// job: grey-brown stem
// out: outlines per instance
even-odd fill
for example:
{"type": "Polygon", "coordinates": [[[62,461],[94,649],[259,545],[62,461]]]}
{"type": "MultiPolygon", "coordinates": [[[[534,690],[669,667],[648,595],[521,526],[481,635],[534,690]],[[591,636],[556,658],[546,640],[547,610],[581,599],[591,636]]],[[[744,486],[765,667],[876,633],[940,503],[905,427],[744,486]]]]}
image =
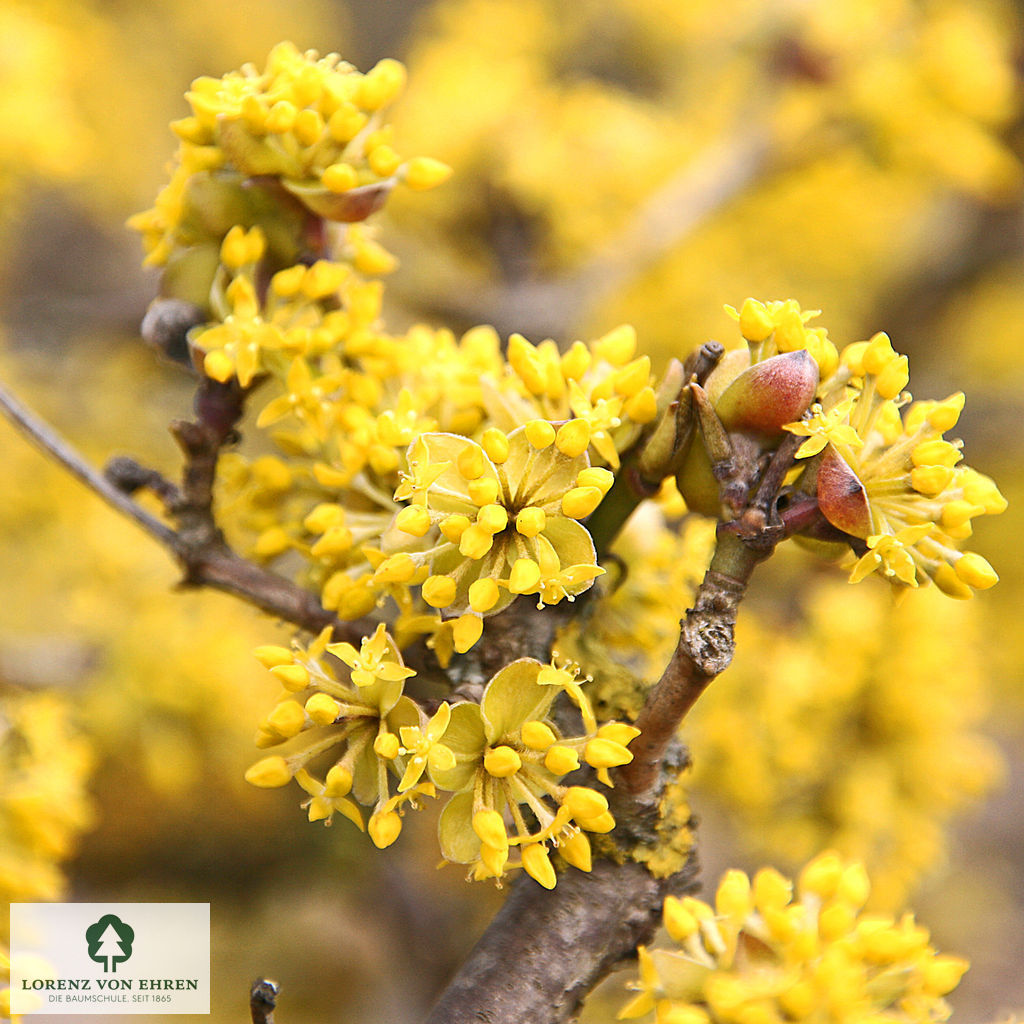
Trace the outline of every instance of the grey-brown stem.
{"type": "Polygon", "coordinates": [[[556,1024],[572,1020],[585,996],[617,963],[632,955],[638,945],[650,942],[658,923],[664,896],[694,891],[695,866],[660,881],[639,864],[598,861],[589,875],[570,868],[560,875],[555,890],[547,891],[525,874],[516,880],[509,897],[427,1019],[426,1024],[556,1024]]]}

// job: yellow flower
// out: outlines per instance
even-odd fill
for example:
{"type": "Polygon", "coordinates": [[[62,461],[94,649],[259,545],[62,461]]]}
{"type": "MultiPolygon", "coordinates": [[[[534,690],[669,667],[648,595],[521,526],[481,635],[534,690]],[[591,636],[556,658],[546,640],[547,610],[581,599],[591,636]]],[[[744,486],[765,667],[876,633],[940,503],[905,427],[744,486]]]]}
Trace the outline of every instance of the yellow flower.
{"type": "Polygon", "coordinates": [[[406,679],[415,674],[415,670],[404,666],[393,642],[387,633],[385,624],[381,623],[371,637],[363,638],[359,652],[351,643],[343,642],[327,645],[327,651],[340,659],[352,669],[351,676],[353,683],[359,687],[369,686],[379,681],[392,682],[406,679]]]}
{"type": "Polygon", "coordinates": [[[440,741],[449,725],[451,716],[451,708],[447,702],[443,702],[424,728],[417,726],[404,726],[400,728],[401,746],[399,753],[408,758],[407,767],[398,787],[399,792],[404,792],[416,784],[428,766],[435,771],[451,770],[455,763],[453,752],[440,741]]]}
{"type": "Polygon", "coordinates": [[[971,535],[971,518],[1003,511],[1007,503],[990,479],[961,463],[960,441],[946,441],[942,435],[956,424],[964,397],[956,394],[942,402],[918,402],[906,405],[906,358],[897,354],[885,334],[844,348],[839,371],[822,385],[824,413],[817,412],[808,420],[786,426],[791,432],[810,436],[797,454],[810,457],[803,476],[828,524],[850,537],[858,558],[849,579],[854,583],[875,572],[901,585],[914,587],[930,579],[952,597],[970,597],[973,589],[986,589],[998,580],[994,570],[978,555],[961,553],[959,543],[971,535]]]}
{"type": "MultiPolygon", "coordinates": [[[[617,746],[612,736],[628,741],[637,731],[621,723],[608,723],[613,731],[601,736],[598,729],[577,737],[560,736],[547,715],[560,689],[577,686],[573,674],[523,658],[503,668],[488,682],[480,703],[455,704],[443,742],[451,755],[450,766],[429,765],[430,777],[441,788],[455,792],[440,816],[439,833],[442,851],[448,860],[473,865],[478,878],[500,876],[506,870],[509,846],[522,847],[521,865],[542,884],[552,888],[556,876],[548,858],[547,843],[562,851],[564,860],[583,871],[590,868],[589,846],[580,830],[607,832],[615,826],[605,798],[597,791],[581,786],[564,786],[556,780],[579,767],[581,756],[592,743],[617,746]],[[507,825],[501,811],[507,806],[511,820],[507,825]],[[523,805],[533,819],[529,824],[519,806],[523,805]]],[[[614,763],[625,763],[617,750],[614,763]]]]}
{"type": "Polygon", "coordinates": [[[411,500],[418,513],[401,510],[395,520],[397,531],[417,540],[404,555],[411,565],[429,570],[424,599],[431,605],[456,616],[471,612],[486,616],[502,610],[519,594],[537,594],[542,605],[571,599],[588,588],[601,572],[588,531],[578,520],[590,514],[611,484],[611,475],[590,469],[586,454],[574,446],[572,456],[559,449],[556,432],[547,421],[537,419],[507,435],[495,430],[487,439],[488,448],[502,457],[496,464],[481,443],[452,434],[423,433],[408,451],[409,472],[395,494],[396,500],[411,500]],[[424,530],[424,513],[429,518],[430,532],[424,530]]]}
{"type": "Polygon", "coordinates": [[[740,871],[728,871],[718,888],[715,908],[691,897],[666,899],[663,919],[676,948],[640,951],[639,977],[629,986],[639,993],[619,1012],[619,1019],[636,1019],[656,1010],[657,1020],[698,1024],[730,1024],[734,1022],[824,1019],[897,1020],[920,1024],[946,1019],[949,1009],[942,997],[955,987],[968,965],[961,958],[938,955],[928,943],[928,934],[907,915],[900,919],[861,913],[869,882],[862,866],[827,852],[804,868],[794,897],[791,885],[772,869],[762,869],[752,880],[740,871]]]}

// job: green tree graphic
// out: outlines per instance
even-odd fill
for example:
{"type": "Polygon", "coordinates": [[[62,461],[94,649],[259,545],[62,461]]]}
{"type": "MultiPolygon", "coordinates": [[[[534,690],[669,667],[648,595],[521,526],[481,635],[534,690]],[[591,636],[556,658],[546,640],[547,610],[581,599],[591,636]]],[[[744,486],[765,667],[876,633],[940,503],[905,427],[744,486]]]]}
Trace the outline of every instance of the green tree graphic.
{"type": "Polygon", "coordinates": [[[88,945],[88,952],[91,959],[104,965],[104,972],[116,972],[117,964],[128,960],[132,954],[132,945],[134,938],[134,929],[113,914],[106,914],[87,929],[85,935],[88,945]]]}

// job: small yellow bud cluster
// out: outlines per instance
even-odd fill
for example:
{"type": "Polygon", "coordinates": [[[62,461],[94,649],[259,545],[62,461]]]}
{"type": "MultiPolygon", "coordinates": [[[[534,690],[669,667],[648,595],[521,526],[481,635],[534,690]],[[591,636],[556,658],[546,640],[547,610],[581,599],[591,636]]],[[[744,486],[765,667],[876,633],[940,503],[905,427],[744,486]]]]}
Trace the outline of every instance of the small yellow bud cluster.
{"type": "Polygon", "coordinates": [[[811,310],[803,311],[795,300],[763,302],[748,297],[738,311],[728,305],[725,310],[738,321],[741,334],[750,346],[752,362],[761,362],[775,354],[806,350],[816,362],[822,379],[834,373],[840,361],[835,345],[830,341],[824,328],[808,328],[806,323],[820,315],[820,311],[811,310]]]}
{"type": "MultiPolygon", "coordinates": [[[[221,223],[225,216],[240,215],[249,224],[258,214],[259,204],[246,195],[244,182],[273,176],[317,217],[346,222],[361,221],[381,205],[395,181],[403,180],[416,191],[433,188],[446,180],[451,168],[427,156],[406,160],[394,150],[391,128],[381,121],[381,112],[405,89],[406,71],[400,62],[386,57],[363,75],[336,54],[321,57],[314,51],[301,52],[288,42],[272,49],[263,73],[248,65],[221,78],[200,77],[186,96],[193,112],[171,125],[181,144],[178,169],[152,210],[133,218],[132,225],[142,232],[150,264],[164,265],[173,254],[197,242],[194,225],[221,223]],[[197,189],[191,180],[204,175],[197,189]]],[[[354,261],[363,273],[388,272],[394,260],[378,246],[357,238],[354,261]]]]}
{"type": "Polygon", "coordinates": [[[938,954],[929,943],[929,934],[907,914],[899,920],[861,911],[871,885],[861,864],[844,862],[827,852],[808,864],[800,874],[794,897],[792,883],[772,868],[764,868],[751,879],[741,871],[729,871],[722,877],[712,906],[694,898],[669,896],[664,905],[664,924],[677,949],[640,951],[640,979],[631,986],[640,993],[623,1008],[618,1019],[636,1019],[656,1010],[658,1020],[691,1021],[695,1024],[740,1024],[748,1021],[887,1019],[923,1024],[945,1019],[949,1011],[943,997],[956,986],[969,965],[958,957],[938,954]],[[758,951],[756,957],[742,954],[753,945],[758,951]]]}
{"type": "Polygon", "coordinates": [[[564,355],[550,339],[535,345],[519,334],[509,336],[508,359],[512,381],[528,407],[549,422],[552,431],[534,427],[538,442],[555,443],[560,451],[572,458],[591,449],[593,455],[617,470],[620,453],[635,441],[642,426],[652,421],[657,413],[656,397],[652,384],[650,360],[647,356],[635,357],[636,333],[624,324],[588,345],[578,340],[564,355]],[[565,420],[555,433],[552,423],[565,420]]]}
{"type": "Polygon", "coordinates": [[[786,430],[809,437],[796,454],[810,463],[804,475],[827,522],[860,544],[850,580],[856,582],[875,572],[897,584],[914,587],[930,579],[946,594],[963,599],[994,585],[999,577],[981,555],[959,551],[959,543],[972,535],[971,520],[983,514],[999,514],[1007,504],[991,479],[961,464],[961,442],[943,439],[943,433],[955,426],[965,400],[961,392],[941,402],[911,402],[904,390],[908,382],[907,358],[895,352],[887,335],[881,333],[843,349],[837,374],[821,383],[821,401],[808,419],[786,425],[786,430]]]}

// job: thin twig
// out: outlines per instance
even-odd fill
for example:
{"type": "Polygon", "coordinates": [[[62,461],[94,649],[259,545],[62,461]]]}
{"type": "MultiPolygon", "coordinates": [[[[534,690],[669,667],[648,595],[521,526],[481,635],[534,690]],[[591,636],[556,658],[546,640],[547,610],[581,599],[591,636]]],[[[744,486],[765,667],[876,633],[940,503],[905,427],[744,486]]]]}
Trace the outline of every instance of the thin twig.
{"type": "MultiPolygon", "coordinates": [[[[680,623],[680,637],[672,657],[662,676],[652,689],[645,705],[634,724],[641,732],[630,744],[633,760],[618,770],[617,777],[636,799],[641,799],[658,785],[663,759],[681,723],[710,682],[730,664],[734,648],[734,630],[738,608],[756,560],[751,559],[745,579],[715,571],[713,562],[698,590],[694,606],[680,623]]],[[[719,552],[723,545],[743,545],[737,537],[726,535],[719,540],[719,552]]]]}
{"type": "Polygon", "coordinates": [[[274,1017],[274,1011],[276,1007],[276,998],[279,992],[279,986],[274,982],[267,979],[256,979],[253,983],[250,990],[250,1011],[252,1024],[275,1024],[274,1017]]]}
{"type": "Polygon", "coordinates": [[[173,549],[176,541],[175,531],[143,508],[122,490],[118,488],[84,458],[48,424],[25,406],[0,382],[0,410],[15,427],[44,453],[53,457],[73,475],[118,511],[132,519],[163,545],[173,549]]]}
{"type": "Polygon", "coordinates": [[[182,526],[180,530],[173,529],[140,506],[117,482],[116,472],[111,479],[98,470],[51,427],[0,385],[0,410],[35,446],[56,460],[115,509],[129,517],[172,553],[183,569],[185,586],[207,587],[233,595],[286,622],[313,634],[330,625],[337,639],[358,643],[367,630],[366,621],[345,622],[323,606],[312,592],[241,557],[228,546],[214,522],[211,501],[216,445],[213,434],[198,440],[201,424],[179,425],[178,436],[186,435],[196,446],[186,464],[186,482],[181,492],[169,485],[155,488],[167,502],[168,510],[182,526]]]}

